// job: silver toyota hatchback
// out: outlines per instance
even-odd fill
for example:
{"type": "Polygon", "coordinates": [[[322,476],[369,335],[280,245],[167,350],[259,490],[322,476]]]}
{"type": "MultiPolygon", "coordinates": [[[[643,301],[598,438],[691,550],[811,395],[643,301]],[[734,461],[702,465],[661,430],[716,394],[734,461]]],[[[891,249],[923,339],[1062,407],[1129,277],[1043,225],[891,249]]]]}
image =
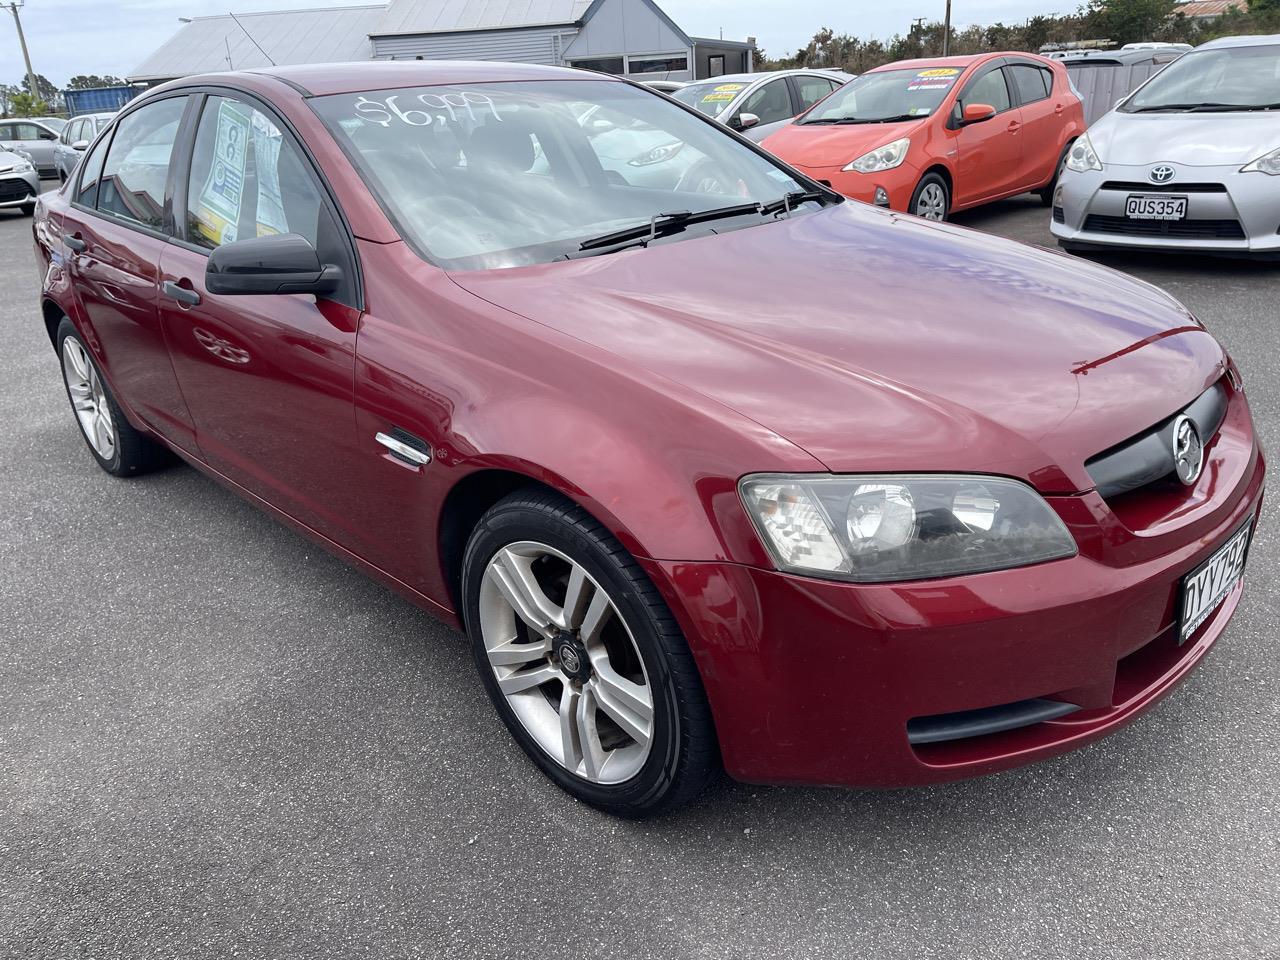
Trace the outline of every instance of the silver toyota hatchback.
{"type": "Polygon", "coordinates": [[[1166,67],[1100,119],[1073,145],[1054,196],[1051,231],[1066,250],[1111,248],[1186,249],[1233,254],[1280,255],[1280,35],[1223,38],[1202,45],[1166,67]]]}

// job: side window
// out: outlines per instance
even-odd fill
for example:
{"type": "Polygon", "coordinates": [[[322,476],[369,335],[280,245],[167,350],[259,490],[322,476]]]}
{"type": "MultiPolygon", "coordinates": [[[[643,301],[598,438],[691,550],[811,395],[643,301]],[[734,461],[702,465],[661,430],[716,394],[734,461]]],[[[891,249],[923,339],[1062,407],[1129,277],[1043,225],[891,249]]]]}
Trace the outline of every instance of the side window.
{"type": "Polygon", "coordinates": [[[4,141],[16,139],[13,134],[13,124],[0,124],[0,141],[4,141]]]}
{"type": "Polygon", "coordinates": [[[88,139],[84,132],[86,124],[84,120],[76,120],[69,125],[66,140],[67,145],[73,144],[82,139],[88,139]]]}
{"type": "Polygon", "coordinates": [[[1024,64],[1014,64],[1009,69],[1021,103],[1025,104],[1044,99],[1049,96],[1049,87],[1047,83],[1046,71],[1036,66],[1024,64]]]}
{"type": "Polygon", "coordinates": [[[327,250],[332,263],[338,231],[314,176],[296,144],[266,114],[242,101],[213,96],[206,99],[196,136],[187,195],[186,240],[209,249],[241,239],[272,234],[295,233],[306,237],[324,257],[327,250]]]}
{"type": "Polygon", "coordinates": [[[109,137],[104,137],[97,142],[81,164],[80,180],[76,195],[76,201],[91,208],[96,206],[109,137]]]}
{"type": "Polygon", "coordinates": [[[794,115],[785,79],[779,79],[767,83],[749,95],[739,109],[737,114],[752,113],[759,117],[760,123],[765,124],[788,119],[794,115]]]}
{"type": "Polygon", "coordinates": [[[27,123],[15,124],[14,139],[26,141],[33,141],[39,139],[40,129],[35,124],[27,123]]]}
{"type": "Polygon", "coordinates": [[[827,96],[837,85],[825,78],[810,76],[797,76],[795,80],[801,103],[801,110],[807,109],[819,100],[827,96]]]}
{"type": "Polygon", "coordinates": [[[973,81],[960,98],[961,109],[971,104],[987,104],[993,106],[998,113],[1010,109],[1011,99],[1003,70],[995,68],[973,81]]]}
{"type": "Polygon", "coordinates": [[[99,210],[159,230],[163,225],[165,187],[174,144],[187,97],[171,97],[144,106],[125,117],[118,123],[109,148],[100,180],[97,206],[99,210]]]}

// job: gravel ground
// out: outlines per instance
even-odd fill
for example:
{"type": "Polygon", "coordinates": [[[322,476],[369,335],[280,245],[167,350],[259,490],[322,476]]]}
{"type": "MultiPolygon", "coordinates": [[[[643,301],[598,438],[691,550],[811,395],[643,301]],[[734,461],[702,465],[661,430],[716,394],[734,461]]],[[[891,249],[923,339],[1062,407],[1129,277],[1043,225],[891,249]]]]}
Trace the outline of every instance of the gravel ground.
{"type": "MultiPolygon", "coordinates": [[[[0,956],[20,958],[298,957],[901,958],[1255,958],[1280,956],[1280,827],[1276,632],[1280,595],[1276,499],[1252,551],[1249,590],[1219,647],[1180,690],[1140,721],[1103,743],[1035,767],[957,785],[890,793],[720,785],[697,807],[652,824],[618,823],[566,798],[522,757],[490,710],[459,636],[186,467],[123,483],[99,472],[77,435],[39,315],[28,218],[0,212],[0,563],[0,956]]],[[[1280,434],[1279,267],[1193,259],[1124,258],[1115,265],[1167,287],[1197,311],[1239,359],[1263,437],[1276,449],[1280,434]]],[[[1048,245],[1045,209],[1020,199],[963,216],[966,225],[1048,245]]]]}

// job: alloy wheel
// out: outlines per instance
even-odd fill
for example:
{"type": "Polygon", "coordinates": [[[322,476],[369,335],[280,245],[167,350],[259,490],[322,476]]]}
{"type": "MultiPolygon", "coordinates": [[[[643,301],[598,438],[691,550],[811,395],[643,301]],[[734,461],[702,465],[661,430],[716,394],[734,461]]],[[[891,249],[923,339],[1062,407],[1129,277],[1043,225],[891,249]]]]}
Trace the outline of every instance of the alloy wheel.
{"type": "Polygon", "coordinates": [[[509,707],[538,746],[564,769],[595,784],[617,784],[637,775],[648,757],[654,730],[654,701],[645,665],[630,629],[607,591],[576,560],[545,544],[524,540],[500,548],[488,562],[480,588],[479,613],[481,636],[489,666],[509,707]]]}
{"type": "Polygon", "coordinates": [[[931,182],[926,184],[921,190],[916,203],[915,215],[932,221],[944,221],[946,212],[946,193],[940,184],[931,182]]]}
{"type": "Polygon", "coordinates": [[[115,426],[102,382],[84,347],[73,336],[63,340],[63,372],[68,392],[80,426],[89,444],[102,460],[111,461],[115,455],[117,443],[115,426]]]}

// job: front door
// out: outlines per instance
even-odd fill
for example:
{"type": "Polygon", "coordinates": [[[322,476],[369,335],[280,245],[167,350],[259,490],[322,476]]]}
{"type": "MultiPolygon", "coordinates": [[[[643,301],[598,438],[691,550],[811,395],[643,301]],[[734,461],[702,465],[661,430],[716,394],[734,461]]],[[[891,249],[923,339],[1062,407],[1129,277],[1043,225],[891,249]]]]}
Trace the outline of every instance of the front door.
{"type": "Polygon", "coordinates": [[[304,524],[349,547],[359,540],[350,471],[354,439],[354,357],[358,319],[354,256],[348,239],[306,156],[265,107],[237,99],[210,95],[203,103],[187,178],[174,189],[178,239],[162,252],[160,310],[183,392],[192,411],[201,455],[211,467],[304,524]],[[204,282],[209,253],[218,246],[241,239],[279,233],[298,233],[315,244],[323,262],[339,264],[345,276],[343,288],[330,299],[298,294],[222,296],[209,293],[204,282]]]}
{"type": "Polygon", "coordinates": [[[147,104],[122,118],[110,140],[104,136],[89,154],[73,202],[62,224],[70,256],[68,265],[87,323],[89,345],[112,385],[139,418],[177,445],[194,452],[194,430],[172,367],[157,308],[158,264],[166,244],[165,196],[174,144],[190,97],[174,96],[147,104]]]}
{"type": "Polygon", "coordinates": [[[956,131],[957,172],[953,205],[964,206],[1008,193],[1016,187],[1019,178],[1023,145],[1021,114],[1010,95],[1005,73],[997,64],[987,68],[967,84],[957,101],[959,115],[968,104],[986,104],[995,108],[996,115],[986,120],[967,124],[956,131]]]}

